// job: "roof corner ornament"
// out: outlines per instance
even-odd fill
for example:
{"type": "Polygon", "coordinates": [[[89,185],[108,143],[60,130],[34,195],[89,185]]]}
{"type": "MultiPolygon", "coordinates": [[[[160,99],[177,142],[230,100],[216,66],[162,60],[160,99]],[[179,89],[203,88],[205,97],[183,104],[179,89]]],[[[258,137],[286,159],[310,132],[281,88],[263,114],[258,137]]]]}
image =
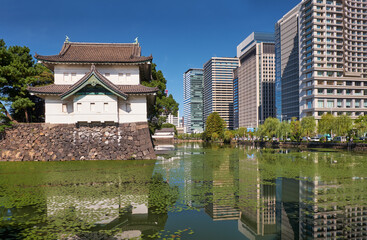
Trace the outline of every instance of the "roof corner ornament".
{"type": "Polygon", "coordinates": [[[91,72],[94,72],[95,70],[95,65],[93,63],[91,66],[91,72]]]}
{"type": "Polygon", "coordinates": [[[138,37],[136,37],[135,40],[134,44],[138,44],[139,42],[138,41],[138,37]]]}
{"type": "Polygon", "coordinates": [[[64,43],[70,43],[70,39],[66,34],[66,37],[64,43]]]}

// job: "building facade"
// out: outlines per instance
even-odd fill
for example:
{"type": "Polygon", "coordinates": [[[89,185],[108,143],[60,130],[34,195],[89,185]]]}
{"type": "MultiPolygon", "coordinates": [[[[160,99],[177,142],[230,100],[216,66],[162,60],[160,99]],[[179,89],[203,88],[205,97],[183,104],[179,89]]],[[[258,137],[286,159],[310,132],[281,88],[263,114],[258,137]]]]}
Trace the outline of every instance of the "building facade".
{"type": "Polygon", "coordinates": [[[218,57],[213,57],[204,64],[204,89],[203,93],[204,111],[204,122],[211,113],[216,112],[226,121],[228,129],[233,129],[233,70],[238,67],[239,63],[238,58],[218,57]]]}
{"type": "Polygon", "coordinates": [[[276,82],[275,86],[276,90],[275,92],[276,96],[276,115],[279,120],[289,120],[294,117],[299,118],[299,37],[298,29],[299,15],[299,11],[301,4],[300,3],[275,24],[275,39],[276,71],[276,82]]]}
{"type": "Polygon", "coordinates": [[[233,129],[238,129],[239,127],[239,104],[238,87],[238,68],[235,68],[233,72],[233,96],[234,100],[233,105],[233,129]]]}
{"type": "Polygon", "coordinates": [[[275,57],[274,34],[268,33],[253,33],[237,46],[237,51],[240,61],[240,66],[238,69],[238,79],[239,127],[250,128],[255,128],[264,122],[267,117],[275,117],[275,57]]]}
{"type": "Polygon", "coordinates": [[[104,123],[118,123],[147,122],[147,107],[153,103],[157,89],[140,85],[141,81],[149,80],[151,76],[151,65],[152,57],[141,57],[141,49],[138,43],[115,44],[105,43],[79,43],[65,42],[59,55],[46,56],[36,55],[35,58],[44,65],[54,72],[54,84],[40,87],[29,87],[30,93],[45,99],[45,122],[55,124],[66,124],[99,122],[104,123]]]}
{"type": "Polygon", "coordinates": [[[299,34],[300,66],[300,78],[299,107],[300,117],[313,116],[319,120],[324,113],[331,113],[336,116],[339,115],[348,115],[354,119],[361,115],[366,114],[367,100],[367,1],[347,0],[303,0],[300,7],[299,34]]]}
{"type": "Polygon", "coordinates": [[[172,125],[176,126],[176,128],[182,127],[181,126],[180,119],[179,110],[177,113],[177,116],[172,115],[174,114],[169,114],[166,119],[165,123],[172,124],[172,125]]]}
{"type": "Polygon", "coordinates": [[[184,128],[186,133],[199,133],[203,132],[204,128],[203,111],[203,69],[189,69],[183,74],[184,90],[184,128]]]}

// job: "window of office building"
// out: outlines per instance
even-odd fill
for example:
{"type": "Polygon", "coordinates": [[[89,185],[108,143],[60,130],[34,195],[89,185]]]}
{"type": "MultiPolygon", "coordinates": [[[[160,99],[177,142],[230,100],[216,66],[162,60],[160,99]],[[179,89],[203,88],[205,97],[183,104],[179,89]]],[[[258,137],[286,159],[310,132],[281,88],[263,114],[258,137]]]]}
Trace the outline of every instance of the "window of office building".
{"type": "Polygon", "coordinates": [[[312,108],[312,102],[313,101],[309,100],[307,102],[307,108],[310,109],[312,108]]]}
{"type": "Polygon", "coordinates": [[[337,102],[337,107],[340,108],[342,107],[342,99],[338,99],[337,102]]]}
{"type": "Polygon", "coordinates": [[[352,100],[348,99],[346,101],[346,107],[349,108],[351,107],[351,101],[352,100]]]}

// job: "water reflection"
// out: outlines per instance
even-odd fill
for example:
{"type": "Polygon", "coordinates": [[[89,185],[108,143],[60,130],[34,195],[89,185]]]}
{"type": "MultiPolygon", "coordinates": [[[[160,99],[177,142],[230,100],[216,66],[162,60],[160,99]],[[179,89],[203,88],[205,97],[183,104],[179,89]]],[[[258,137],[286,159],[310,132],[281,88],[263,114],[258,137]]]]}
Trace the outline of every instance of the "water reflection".
{"type": "Polygon", "coordinates": [[[364,155],[345,152],[306,152],[290,150],[269,150],[219,145],[204,145],[191,143],[176,146],[175,150],[162,155],[157,161],[133,161],[49,163],[0,163],[0,239],[33,239],[37,238],[46,239],[152,239],[169,238],[192,239],[367,239],[367,159],[364,155]]]}
{"type": "MultiPolygon", "coordinates": [[[[264,150],[253,148],[233,148],[221,146],[207,146],[204,156],[199,158],[194,155],[203,150],[191,145],[186,145],[180,148],[182,159],[176,162],[176,167],[163,164],[162,169],[171,174],[166,176],[170,180],[183,178],[182,185],[184,201],[181,203],[190,206],[202,207],[213,221],[226,221],[237,220],[238,232],[248,239],[367,239],[367,216],[366,185],[367,165],[366,156],[344,152],[307,152],[287,150],[264,150]],[[181,169],[175,175],[172,170],[181,169]]],[[[180,181],[173,183],[179,185],[180,181]]]]}

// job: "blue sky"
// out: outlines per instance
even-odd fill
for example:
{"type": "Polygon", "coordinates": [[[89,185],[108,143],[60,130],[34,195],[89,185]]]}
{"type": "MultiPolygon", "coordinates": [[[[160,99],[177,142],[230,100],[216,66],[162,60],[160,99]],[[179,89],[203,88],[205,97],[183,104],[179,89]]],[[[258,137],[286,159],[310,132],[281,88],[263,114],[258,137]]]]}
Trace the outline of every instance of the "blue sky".
{"type": "Polygon", "coordinates": [[[73,42],[133,42],[135,37],[139,37],[143,55],[148,55],[152,54],[158,69],[162,70],[168,82],[167,87],[170,92],[180,104],[180,113],[183,113],[183,90],[182,75],[188,68],[201,68],[205,62],[214,56],[223,57],[236,57],[236,46],[253,31],[266,32],[273,32],[275,22],[296,5],[301,0],[187,0],[183,1],[173,0],[90,0],[86,1],[72,0],[55,1],[51,0],[1,0],[0,29],[0,38],[3,38],[8,46],[15,45],[28,46],[33,54],[50,55],[57,54],[60,50],[67,34],[73,42]]]}

